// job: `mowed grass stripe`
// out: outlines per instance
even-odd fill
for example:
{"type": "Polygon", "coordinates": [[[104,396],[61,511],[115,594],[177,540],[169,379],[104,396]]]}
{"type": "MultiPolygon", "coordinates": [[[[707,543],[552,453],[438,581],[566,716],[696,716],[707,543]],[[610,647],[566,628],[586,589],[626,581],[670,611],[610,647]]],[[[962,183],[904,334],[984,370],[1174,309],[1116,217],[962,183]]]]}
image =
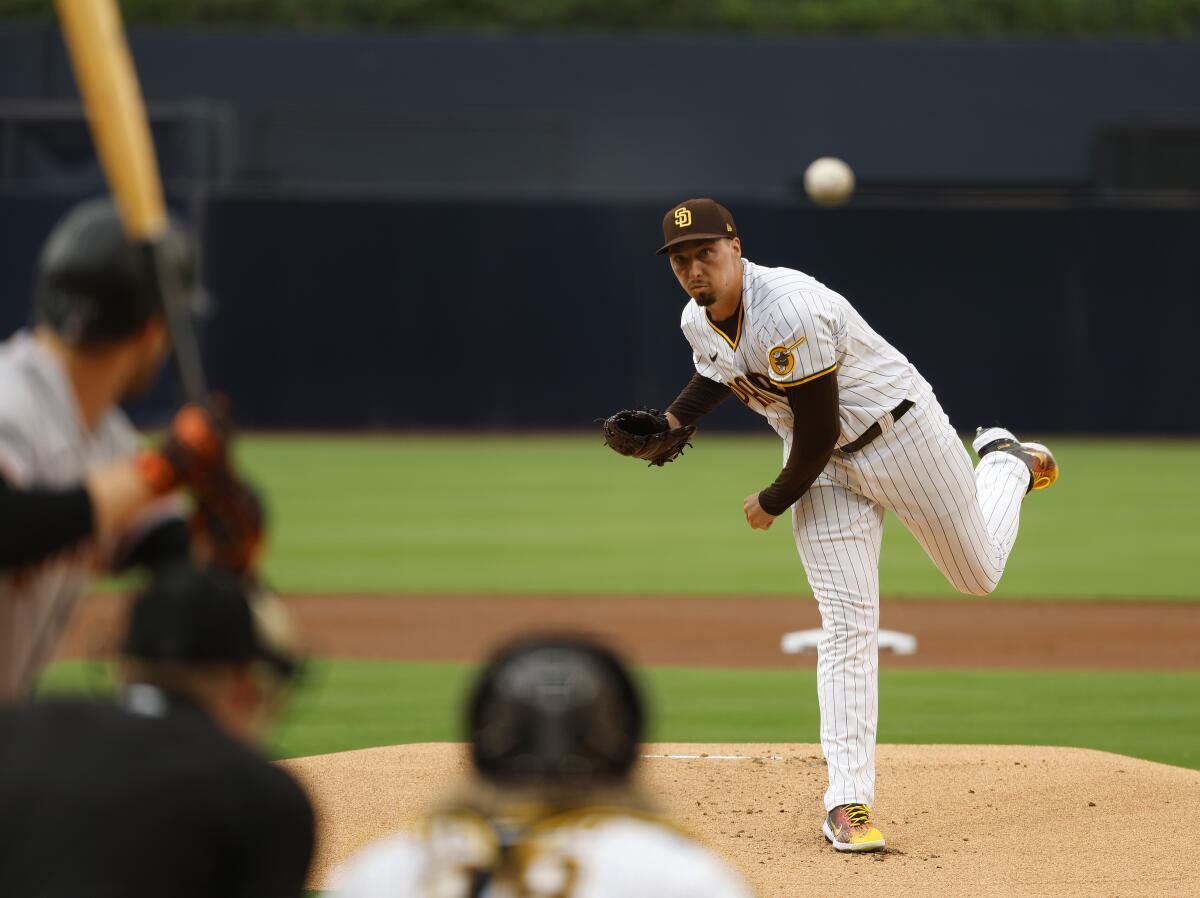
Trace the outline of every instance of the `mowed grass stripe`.
{"type": "MultiPolygon", "coordinates": [[[[767,533],[749,531],[741,514],[742,497],[772,481],[782,460],[780,442],[771,436],[742,437],[701,434],[685,458],[660,470],[611,453],[593,436],[326,437],[250,435],[241,441],[240,454],[252,477],[265,489],[273,514],[267,574],[279,589],[304,592],[796,595],[809,592],[785,518],[767,533]]],[[[1200,585],[1189,564],[1200,538],[1200,441],[1107,441],[1050,439],[1064,470],[1058,485],[1026,502],[1020,538],[997,595],[1015,597],[1200,598],[1200,585]]],[[[884,539],[882,586],[884,594],[946,596],[955,594],[907,532],[889,515],[884,539]]]]}
{"type": "MultiPolygon", "coordinates": [[[[1200,769],[1200,672],[1056,672],[883,670],[881,678],[879,741],[905,743],[1037,744],[1087,747],[1200,769]]],[[[314,662],[307,687],[298,693],[277,733],[276,753],[289,757],[408,742],[456,741],[461,738],[460,708],[475,667],[464,664],[334,660],[314,662]]],[[[815,673],[810,670],[650,668],[641,671],[653,714],[650,740],[692,742],[815,742],[819,741],[815,673]]],[[[81,661],[54,665],[44,679],[50,689],[73,689],[103,683],[103,674],[81,661]]]]}

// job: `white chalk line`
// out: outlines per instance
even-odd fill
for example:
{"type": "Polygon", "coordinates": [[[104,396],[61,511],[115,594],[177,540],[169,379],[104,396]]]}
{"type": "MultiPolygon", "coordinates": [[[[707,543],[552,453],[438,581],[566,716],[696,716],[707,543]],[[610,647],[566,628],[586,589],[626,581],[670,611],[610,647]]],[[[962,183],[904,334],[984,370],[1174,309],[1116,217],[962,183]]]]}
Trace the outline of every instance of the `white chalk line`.
{"type": "Polygon", "coordinates": [[[657,760],[715,760],[738,761],[761,760],[784,760],[783,756],[758,756],[724,755],[673,754],[663,755],[653,755],[647,754],[641,756],[642,759],[657,760]]]}

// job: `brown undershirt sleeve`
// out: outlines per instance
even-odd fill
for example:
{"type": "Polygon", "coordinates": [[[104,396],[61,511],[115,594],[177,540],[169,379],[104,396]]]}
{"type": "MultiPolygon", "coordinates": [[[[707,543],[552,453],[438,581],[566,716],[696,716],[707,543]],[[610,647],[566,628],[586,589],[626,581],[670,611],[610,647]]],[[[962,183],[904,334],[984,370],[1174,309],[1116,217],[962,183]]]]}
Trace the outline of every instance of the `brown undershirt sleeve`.
{"type": "Polygon", "coordinates": [[[677,418],[683,426],[691,424],[715,408],[732,395],[731,389],[727,386],[695,373],[667,410],[677,418]]]}
{"type": "Polygon", "coordinates": [[[840,431],[837,376],[832,370],[829,374],[787,390],[787,395],[794,419],[791,449],[785,466],[772,485],[759,493],[759,502],[764,511],[772,515],[780,515],[807,491],[827,464],[835,448],[840,431]]]}

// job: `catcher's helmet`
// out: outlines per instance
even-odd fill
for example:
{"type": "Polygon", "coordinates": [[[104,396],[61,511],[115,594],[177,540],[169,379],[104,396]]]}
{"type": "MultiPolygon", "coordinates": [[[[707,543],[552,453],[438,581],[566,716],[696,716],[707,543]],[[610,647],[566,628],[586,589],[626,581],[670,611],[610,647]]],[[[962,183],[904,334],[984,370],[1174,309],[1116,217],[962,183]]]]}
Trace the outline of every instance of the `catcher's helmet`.
{"type": "Polygon", "coordinates": [[[474,764],[483,777],[505,785],[539,785],[586,786],[625,779],[635,761],[643,730],[643,710],[637,689],[621,662],[607,650],[591,642],[573,637],[541,637],[519,641],[502,649],[480,675],[470,700],[468,726],[474,764]]]}
{"type": "MultiPolygon", "coordinates": [[[[134,334],[155,314],[162,314],[149,252],[126,239],[115,206],[107,199],[93,199],[76,205],[58,222],[44,244],[38,260],[33,308],[33,323],[50,326],[69,343],[84,344],[114,340],[134,334]]],[[[175,267],[189,308],[196,310],[203,297],[198,285],[193,242],[179,224],[173,220],[162,245],[166,263],[175,267]]]]}

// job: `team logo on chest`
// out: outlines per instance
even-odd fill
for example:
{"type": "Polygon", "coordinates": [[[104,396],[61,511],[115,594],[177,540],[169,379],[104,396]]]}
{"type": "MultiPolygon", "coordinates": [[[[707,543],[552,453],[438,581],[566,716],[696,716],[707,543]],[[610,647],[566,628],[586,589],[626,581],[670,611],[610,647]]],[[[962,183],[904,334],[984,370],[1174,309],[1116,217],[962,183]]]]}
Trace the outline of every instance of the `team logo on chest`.
{"type": "Polygon", "coordinates": [[[795,365],[795,358],[792,351],[805,341],[807,337],[801,336],[797,341],[787,345],[777,345],[768,350],[768,361],[771,369],[778,377],[783,377],[791,373],[795,365]]]}

